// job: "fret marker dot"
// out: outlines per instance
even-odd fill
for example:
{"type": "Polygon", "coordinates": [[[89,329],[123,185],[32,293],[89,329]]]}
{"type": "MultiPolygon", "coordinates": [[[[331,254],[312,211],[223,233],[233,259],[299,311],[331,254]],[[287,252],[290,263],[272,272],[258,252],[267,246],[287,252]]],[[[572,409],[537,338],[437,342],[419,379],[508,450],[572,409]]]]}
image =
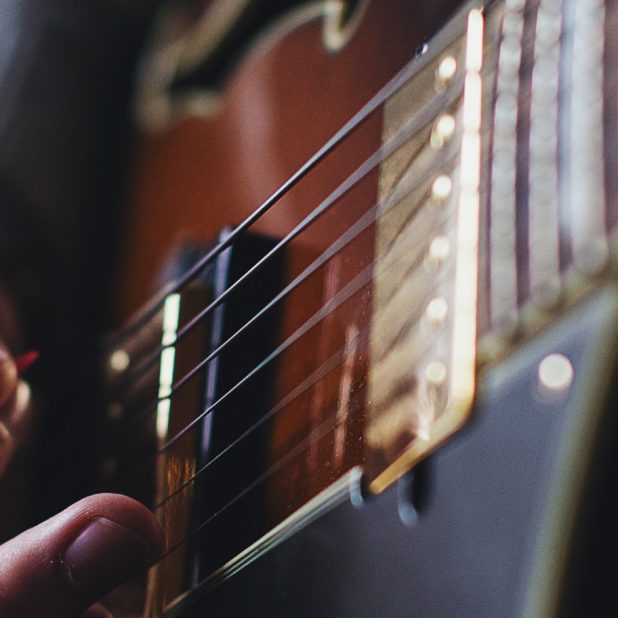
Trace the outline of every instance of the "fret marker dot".
{"type": "Polygon", "coordinates": [[[457,63],[456,59],[452,56],[445,56],[441,61],[438,67],[437,72],[437,78],[440,83],[445,84],[452,80],[456,73],[457,69],[457,63]]]}
{"type": "Polygon", "coordinates": [[[449,176],[445,175],[440,175],[435,180],[432,186],[431,195],[434,202],[439,203],[444,203],[450,197],[452,189],[452,182],[449,176]]]}
{"type": "Polygon", "coordinates": [[[111,369],[119,373],[125,371],[128,367],[130,363],[130,358],[128,354],[125,350],[120,349],[115,351],[110,357],[109,362],[111,369]]]}
{"type": "Polygon", "coordinates": [[[538,381],[543,390],[556,394],[566,391],[570,386],[574,377],[574,369],[569,359],[565,356],[558,353],[548,355],[538,366],[538,381]]]}
{"type": "Polygon", "coordinates": [[[448,303],[443,297],[436,297],[428,305],[426,311],[426,316],[429,322],[434,326],[438,326],[443,323],[447,316],[448,312],[448,303]]]}

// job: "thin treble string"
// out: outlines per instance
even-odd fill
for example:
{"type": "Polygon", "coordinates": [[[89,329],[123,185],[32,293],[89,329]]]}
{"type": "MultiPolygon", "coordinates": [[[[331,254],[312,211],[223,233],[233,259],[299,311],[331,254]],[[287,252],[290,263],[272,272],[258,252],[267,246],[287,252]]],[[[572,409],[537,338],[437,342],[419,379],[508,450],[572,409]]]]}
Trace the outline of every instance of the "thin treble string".
{"type": "MultiPolygon", "coordinates": [[[[158,456],[165,452],[169,447],[230,396],[248,380],[260,371],[285,349],[311,329],[323,319],[371,281],[375,274],[395,264],[406,256],[389,256],[381,262],[378,269],[374,271],[375,262],[369,265],[359,273],[355,278],[308,320],[290,337],[239,382],[208,407],[182,430],[159,448],[156,454],[158,456]],[[298,333],[302,328],[302,333],[298,333]]],[[[411,268],[417,267],[420,265],[427,241],[420,246],[411,268]]],[[[419,313],[422,309],[419,304],[412,316],[419,317],[419,313]]]]}
{"type": "Polygon", "coordinates": [[[321,423],[304,439],[300,441],[289,451],[272,465],[262,474],[237,494],[228,502],[195,528],[183,539],[165,551],[160,560],[161,562],[172,553],[201,531],[209,524],[259,485],[275,474],[296,457],[300,455],[314,443],[318,441],[332,431],[345,419],[337,417],[336,413],[330,416],[321,423]],[[334,423],[331,422],[335,419],[334,423]]]}
{"type": "MultiPolygon", "coordinates": [[[[195,528],[183,539],[165,551],[160,561],[162,561],[190,539],[200,532],[209,524],[255,488],[282,469],[285,465],[304,452],[313,444],[321,439],[347,419],[341,418],[336,412],[327,418],[306,437],[298,442],[295,446],[257,478],[237,494],[203,522],[195,528]]],[[[200,475],[210,466],[206,465],[190,479],[156,506],[154,510],[159,510],[172,498],[188,485],[194,481],[197,475],[200,475]]],[[[422,349],[417,349],[414,357],[410,359],[412,365],[422,354],[422,349]]],[[[232,443],[226,450],[232,449],[232,443]]],[[[367,329],[367,335],[369,330],[367,326],[363,330],[367,329]]],[[[419,311],[420,305],[415,310],[419,311]]]]}
{"type": "MultiPolygon", "coordinates": [[[[320,380],[333,370],[340,366],[345,358],[346,345],[343,345],[336,351],[321,365],[308,376],[273,407],[235,439],[204,464],[190,477],[154,506],[153,511],[158,510],[172,498],[193,482],[220,459],[260,428],[263,424],[272,418],[306,392],[320,380]]],[[[369,328],[365,325],[349,342],[361,345],[368,340],[369,328]]]]}
{"type": "Polygon", "coordinates": [[[327,316],[356,294],[371,281],[373,264],[369,264],[319,310],[315,313],[261,362],[218,399],[199,414],[181,430],[169,439],[157,450],[157,454],[161,454],[176,442],[199,422],[211,413],[215,408],[221,404],[267,366],[281,354],[317,325],[327,316]]]}
{"type": "Polygon", "coordinates": [[[267,212],[345,139],[358,128],[385,102],[411,79],[413,75],[436,57],[439,51],[430,47],[428,52],[421,56],[416,56],[407,64],[342,127],[266,200],[233,230],[231,234],[221,241],[179,278],[164,287],[154,299],[144,308],[139,313],[122,332],[111,339],[106,349],[111,352],[144,326],[155,316],[169,295],[180,291],[223,251],[267,212]]]}
{"type": "MultiPolygon", "coordinates": [[[[394,181],[391,190],[380,202],[376,203],[361,217],[355,223],[343,236],[301,273],[299,277],[309,276],[310,271],[314,270],[324,263],[375,222],[374,216],[378,211],[378,207],[382,206],[381,215],[384,216],[416,190],[423,195],[426,191],[426,183],[417,188],[409,182],[408,187],[402,190],[401,186],[411,164],[417,155],[425,146],[426,144],[421,144],[408,156],[408,165],[404,165],[401,171],[394,181]]],[[[408,227],[426,202],[426,198],[421,198],[402,224],[408,227]]],[[[425,170],[425,165],[415,175],[423,177],[425,170]]],[[[256,428],[266,420],[262,419],[256,424],[256,428]]],[[[266,311],[269,306],[265,306],[262,311],[266,311]]],[[[231,336],[236,338],[238,332],[231,336]]],[[[212,359],[206,358],[205,363],[212,359]]],[[[296,279],[291,284],[298,283],[296,279]]],[[[391,242],[389,247],[395,243],[391,242]]],[[[270,415],[274,414],[272,409],[270,415]]],[[[274,298],[272,302],[277,302],[274,298]]]]}
{"type": "MultiPolygon", "coordinates": [[[[216,401],[208,407],[158,449],[158,454],[162,453],[185,434],[200,421],[228,398],[287,349],[295,343],[324,319],[368,284],[375,274],[373,268],[376,262],[372,262],[362,270],[315,313],[298,328],[260,363],[233,386],[216,401]]],[[[392,264],[387,258],[379,264],[379,271],[383,270],[392,264]]]]}
{"type": "MultiPolygon", "coordinates": [[[[364,344],[368,340],[370,332],[370,326],[366,325],[347,343],[342,346],[337,350],[321,365],[282,399],[262,417],[224,448],[154,507],[154,510],[160,509],[163,505],[189,485],[191,484],[218,460],[242,442],[262,425],[284,409],[331,371],[342,363],[345,357],[345,353],[350,343],[364,344]]],[[[419,319],[425,308],[422,303],[418,303],[403,326],[405,328],[419,319]]],[[[424,350],[417,347],[415,354],[408,360],[412,366],[416,362],[424,350]]],[[[417,268],[420,264],[420,257],[425,253],[421,250],[409,268],[417,268]]],[[[386,302],[397,292],[393,291],[386,302]]],[[[394,260],[387,266],[391,266],[398,260],[394,260]]]]}
{"type": "MultiPolygon", "coordinates": [[[[340,418],[336,412],[327,418],[306,437],[298,442],[292,449],[271,466],[261,475],[233,497],[213,514],[189,533],[185,538],[166,550],[161,559],[163,560],[191,538],[197,534],[209,524],[260,484],[275,474],[288,463],[346,420],[345,418],[340,418]]],[[[206,469],[214,463],[214,459],[194,474],[192,478],[187,480],[183,484],[154,507],[155,511],[161,509],[166,503],[190,484],[194,482],[197,476],[201,476],[206,469]]],[[[362,336],[362,340],[367,339],[370,331],[369,326],[365,326],[356,336],[353,340],[358,340],[362,336]]],[[[215,457],[218,458],[235,446],[237,442],[245,438],[251,428],[242,436],[215,457]]],[[[409,360],[412,366],[420,357],[424,349],[416,348],[414,356],[409,360]]],[[[345,353],[346,346],[342,346],[327,362],[329,365],[334,356],[339,356],[345,353]]],[[[420,317],[420,312],[424,309],[419,302],[415,310],[416,318],[420,317]]]]}
{"type": "MultiPolygon", "coordinates": [[[[432,122],[440,111],[455,101],[460,95],[459,88],[453,87],[443,93],[409,118],[403,126],[384,144],[373,153],[306,217],[285,236],[265,255],[200,312],[179,330],[173,342],[157,348],[129,374],[132,378],[142,375],[159,361],[161,352],[167,348],[173,347],[188,334],[244,283],[266,264],[272,260],[283,248],[304,231],[348,193],[363,179],[402,146],[412,137],[432,122]]],[[[183,385],[217,354],[213,354],[211,358],[205,360],[189,375],[174,386],[171,391],[183,385]]],[[[296,286],[289,285],[286,294],[290,293],[296,286]]],[[[156,404],[149,404],[148,411],[153,411],[156,404]]],[[[425,144],[418,146],[419,151],[425,144]]],[[[302,279],[295,284],[301,284],[302,279]]]]}

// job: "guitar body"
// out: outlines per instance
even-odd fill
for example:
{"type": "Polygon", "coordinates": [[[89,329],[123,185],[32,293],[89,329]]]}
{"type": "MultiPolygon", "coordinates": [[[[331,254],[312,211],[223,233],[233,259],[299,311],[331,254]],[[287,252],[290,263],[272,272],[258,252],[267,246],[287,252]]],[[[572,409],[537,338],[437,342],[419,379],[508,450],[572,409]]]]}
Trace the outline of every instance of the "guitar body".
{"type": "MultiPolygon", "coordinates": [[[[276,541],[192,587],[193,592],[170,605],[165,616],[520,616],[579,615],[609,598],[608,580],[596,552],[611,556],[613,506],[607,498],[616,464],[610,447],[617,433],[611,410],[618,296],[610,276],[561,312],[544,318],[534,337],[526,335],[495,362],[476,362],[479,379],[472,415],[459,434],[439,448],[432,447],[422,462],[382,491],[367,492],[362,467],[372,460],[362,445],[363,421],[349,421],[343,452],[337,451],[337,436],[320,439],[306,453],[269,477],[260,496],[264,520],[279,531],[276,541]],[[539,368],[543,360],[557,353],[570,360],[573,380],[559,393],[545,392],[539,368]]],[[[167,124],[137,137],[132,212],[128,225],[126,270],[120,285],[120,313],[128,316],[155,287],[158,276],[175,247],[189,243],[205,247],[227,226],[235,226],[252,213],[384,85],[447,20],[457,6],[434,2],[420,12],[416,2],[355,2],[345,20],[328,26],[317,5],[297,6],[257,38],[215,91],[186,103],[167,124]],[[328,47],[328,27],[343,35],[338,50],[328,47]]],[[[255,224],[253,231],[275,243],[284,236],[383,143],[390,119],[381,108],[255,224]]],[[[375,349],[366,341],[355,348],[351,378],[344,367],[306,401],[291,404],[290,413],[271,422],[263,466],[275,465],[293,441],[324,420],[324,410],[340,405],[343,382],[364,401],[371,386],[353,372],[368,371],[375,349]]],[[[375,302],[375,288],[341,308],[332,320],[307,336],[301,348],[285,349],[274,373],[273,397],[280,400],[336,348],[349,345],[349,324],[360,330],[372,324],[366,308],[375,302]]],[[[288,282],[327,249],[383,194],[383,168],[375,167],[329,212],[287,246],[284,270],[288,282]]],[[[278,313],[282,340],[290,336],[364,266],[370,265],[379,250],[377,236],[368,233],[286,299],[278,313]]],[[[478,330],[482,333],[489,314],[481,307],[478,330]]],[[[230,535],[241,520],[230,514],[230,535]]],[[[200,85],[193,82],[187,100],[200,85]]]]}
{"type": "Polygon", "coordinates": [[[612,560],[617,545],[613,488],[616,467],[614,397],[608,395],[614,376],[615,353],[607,338],[616,336],[617,297],[612,293],[598,298],[487,376],[487,382],[473,420],[468,429],[428,460],[426,465],[377,498],[359,503],[360,488],[352,481],[334,508],[230,579],[171,612],[170,616],[287,616],[491,617],[603,615],[613,603],[612,560]],[[558,350],[573,360],[577,379],[569,397],[548,403],[539,396],[537,369],[543,357],[558,350]]]}
{"type": "MultiPolygon", "coordinates": [[[[238,224],[276,189],[383,86],[414,55],[416,48],[434,32],[456,5],[442,2],[419,14],[412,2],[390,2],[387,10],[373,2],[362,3],[361,18],[348,44],[334,53],[324,47],[322,3],[318,2],[294,9],[254,42],[241,63],[214,94],[217,100],[202,116],[189,115],[172,122],[172,126],[139,138],[136,155],[133,211],[127,238],[130,248],[120,290],[125,314],[136,309],[153,290],[168,253],[186,237],[210,243],[225,226],[238,224]]],[[[325,194],[334,188],[336,182],[381,143],[382,118],[376,118],[372,127],[328,168],[328,172],[310,177],[302,195],[278,209],[276,215],[258,224],[258,232],[280,237],[325,194]]],[[[302,244],[315,245],[325,244],[318,229],[302,244]]]]}

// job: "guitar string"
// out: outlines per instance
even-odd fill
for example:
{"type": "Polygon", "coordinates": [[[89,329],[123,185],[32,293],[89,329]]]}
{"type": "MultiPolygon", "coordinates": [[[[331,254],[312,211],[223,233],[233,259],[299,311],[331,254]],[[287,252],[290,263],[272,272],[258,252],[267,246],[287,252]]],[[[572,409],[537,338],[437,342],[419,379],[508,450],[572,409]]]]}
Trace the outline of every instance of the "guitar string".
{"type": "MultiPolygon", "coordinates": [[[[275,462],[264,472],[205,520],[192,530],[181,540],[165,551],[160,562],[184,544],[191,538],[205,529],[209,524],[259,485],[267,480],[316,442],[320,440],[334,429],[342,422],[346,420],[338,417],[337,412],[328,417],[284,455],[275,462]]],[[[180,493],[183,489],[195,480],[195,478],[188,481],[181,487],[157,505],[154,510],[159,510],[174,497],[180,493]]],[[[417,349],[415,356],[411,360],[412,365],[422,353],[422,349],[417,349]]],[[[209,466],[204,466],[198,474],[202,475],[209,466]]],[[[398,260],[393,260],[391,266],[398,260]]],[[[417,305],[417,312],[421,309],[417,305]]],[[[408,256],[399,256],[403,258],[408,256]]]]}
{"type": "MultiPolygon", "coordinates": [[[[426,196],[428,179],[419,187],[410,182],[409,190],[401,190],[400,181],[408,173],[409,165],[404,165],[400,177],[395,180],[392,190],[378,203],[357,220],[353,226],[343,235],[325,252],[303,271],[302,276],[309,271],[317,270],[321,266],[375,222],[374,216],[378,211],[378,204],[382,206],[382,217],[393,209],[414,192],[426,196]]],[[[427,197],[420,199],[401,225],[408,225],[427,203],[427,197]]],[[[431,163],[429,162],[418,170],[417,176],[424,177],[426,168],[431,163]]],[[[417,155],[416,151],[410,155],[410,161],[417,155]]],[[[441,222],[437,220],[435,225],[440,226],[441,222]]],[[[446,159],[450,161],[451,157],[447,155],[446,159]]],[[[206,360],[211,360],[208,356],[206,360]]],[[[146,461],[150,461],[149,457],[146,461]]]]}
{"type": "MultiPolygon", "coordinates": [[[[400,129],[385,144],[375,151],[308,215],[289,232],[265,255],[252,266],[222,293],[195,316],[179,330],[172,343],[159,346],[142,361],[128,374],[127,379],[134,379],[149,370],[159,361],[161,352],[167,348],[173,347],[209,316],[220,305],[254,275],[259,270],[268,263],[290,243],[360,183],[363,179],[410,139],[434,121],[437,115],[443,110],[451,106],[461,95],[462,82],[459,81],[429,102],[416,113],[412,115],[400,129]]],[[[293,290],[295,286],[290,286],[289,293],[293,290]]],[[[203,361],[204,366],[211,359],[203,361]]]]}
{"type": "MultiPolygon", "coordinates": [[[[373,264],[370,264],[345,286],[329,301],[299,327],[258,365],[241,379],[215,402],[208,407],[158,449],[159,454],[165,450],[194,426],[198,422],[245,384],[253,377],[316,325],[327,315],[347,299],[348,295],[355,293],[359,277],[373,264]]],[[[156,400],[169,399],[169,397],[163,397],[156,400]]],[[[173,387],[170,396],[176,392],[173,387]]]]}
{"type": "MultiPolygon", "coordinates": [[[[265,422],[293,401],[308,388],[314,384],[326,374],[330,372],[339,363],[333,364],[344,352],[347,346],[343,346],[326,361],[281,400],[262,417],[255,422],[251,427],[218,453],[179,488],[175,492],[179,491],[208,467],[256,430],[265,422]]],[[[393,196],[393,191],[385,201],[387,205],[381,213],[384,215],[415,191],[408,191],[400,195],[393,196]]],[[[424,205],[424,201],[420,201],[402,224],[403,228],[409,226],[424,205]]],[[[358,224],[369,214],[373,215],[378,207],[374,206],[356,223],[358,224]]],[[[357,234],[368,228],[369,224],[365,223],[357,233],[357,234]]],[[[367,331],[367,326],[359,331],[358,336],[367,331]]],[[[416,192],[425,193],[424,189],[420,188],[416,192]]],[[[418,266],[418,262],[414,262],[413,267],[418,266]]],[[[413,318],[419,316],[413,313],[413,318]]],[[[372,218],[370,224],[375,223],[372,218]]],[[[389,251],[388,247],[384,253],[389,251]]]]}
{"type": "MultiPolygon", "coordinates": [[[[263,416],[218,453],[171,493],[154,506],[154,510],[158,510],[167,502],[186,487],[191,484],[218,460],[253,433],[268,420],[272,418],[305,392],[336,367],[345,359],[345,352],[349,343],[346,343],[337,350],[321,365],[317,368],[302,382],[291,391],[263,416]]],[[[360,346],[368,341],[370,333],[370,326],[366,325],[350,340],[360,346]]],[[[404,327],[419,320],[421,315],[425,308],[423,303],[418,303],[404,327]]],[[[415,353],[409,360],[412,367],[425,350],[420,348],[415,348],[415,353]]],[[[413,269],[419,266],[424,250],[420,250],[416,259],[409,268],[413,269]]],[[[445,274],[449,271],[445,269],[445,274]]],[[[391,266],[397,261],[392,264],[386,266],[391,266]]]]}
{"type": "MultiPolygon", "coordinates": [[[[375,203],[368,212],[364,215],[326,251],[310,265],[279,294],[238,331],[209,354],[193,369],[183,376],[172,388],[170,394],[166,397],[158,397],[146,407],[141,408],[140,415],[155,412],[157,403],[163,399],[171,399],[185,383],[201,370],[249,325],[250,325],[273,306],[282,296],[298,285],[308,276],[361,233],[371,225],[373,215],[377,210],[379,203],[375,203]]],[[[320,321],[320,312],[326,309],[323,307],[255,368],[219,399],[205,410],[166,443],[158,449],[158,453],[162,452],[193,427],[196,423],[209,414],[251,378],[265,367],[281,353],[320,321]]],[[[415,188],[412,182],[411,191],[401,195],[397,194],[399,186],[396,178],[392,191],[382,201],[385,205],[384,214],[399,203],[415,188]]],[[[410,162],[428,145],[426,139],[410,156],[410,162]]],[[[401,173],[400,178],[407,172],[409,166],[405,165],[401,173]]],[[[452,153],[443,157],[448,162],[452,157],[452,153]]],[[[402,144],[410,137],[405,134],[402,144]]],[[[422,176],[423,169],[416,174],[422,176]]],[[[422,200],[417,207],[422,208],[422,200]]],[[[390,152],[384,156],[390,156],[390,152]]]]}
{"type": "Polygon", "coordinates": [[[424,46],[422,54],[418,54],[409,62],[389,81],[345,124],[268,198],[237,226],[230,235],[218,243],[180,277],[162,288],[152,301],[138,313],[122,331],[111,338],[106,347],[109,353],[121,345],[125,340],[144,326],[155,316],[169,295],[180,291],[223,251],[266,213],[339,145],[367,120],[376,110],[410,80],[416,73],[439,55],[441,49],[424,46]]]}
{"type": "MultiPolygon", "coordinates": [[[[378,208],[378,203],[376,203],[363,215],[334,243],[306,268],[287,286],[240,328],[210,353],[191,370],[178,380],[171,390],[170,397],[176,394],[180,388],[198,373],[210,362],[221,353],[254,323],[262,317],[314,273],[330,259],[351,242],[372,224],[374,215],[378,208]]],[[[143,418],[146,414],[153,413],[160,398],[158,398],[148,404],[133,416],[143,418]]],[[[411,161],[426,145],[425,141],[410,156],[411,161]]],[[[385,205],[393,197],[388,195],[384,200],[385,205]]],[[[385,211],[391,208],[387,205],[385,211]]]]}
{"type": "MultiPolygon", "coordinates": [[[[194,427],[201,419],[210,414],[222,403],[226,400],[243,384],[269,364],[276,356],[286,349],[324,319],[328,315],[352,297],[373,279],[376,271],[374,270],[375,262],[373,262],[360,272],[326,304],[288,338],[274,351],[238,383],[230,389],[193,420],[183,429],[161,446],[155,456],[160,456],[174,443],[194,427]],[[293,342],[289,341],[293,338],[293,342]]],[[[418,268],[426,251],[429,240],[425,238],[425,242],[420,245],[415,259],[409,269],[418,268]]],[[[388,257],[388,248],[379,267],[380,271],[390,267],[404,256],[388,257]]],[[[411,319],[418,319],[418,312],[423,310],[422,303],[419,303],[411,319]]],[[[412,220],[424,203],[421,203],[410,215],[409,219],[412,220]]],[[[152,457],[134,472],[141,472],[152,457]]],[[[401,200],[393,200],[392,206],[398,204],[401,200]]],[[[407,192],[401,199],[405,198],[411,192],[407,192]]],[[[272,410],[266,414],[272,416],[272,410]]]]}
{"type": "MultiPolygon", "coordinates": [[[[430,102],[416,114],[412,116],[391,140],[378,150],[362,165],[347,180],[338,188],[340,192],[348,191],[358,182],[362,179],[362,174],[367,174],[400,147],[417,132],[429,125],[439,110],[445,109],[445,104],[437,105],[435,99],[430,102]]],[[[202,361],[197,369],[193,370],[189,376],[181,379],[181,383],[174,386],[174,393],[194,375],[225,348],[237,336],[235,335],[202,361]]],[[[455,87],[445,95],[445,101],[449,106],[460,97],[459,89],[455,87]]],[[[311,274],[310,272],[303,273],[287,287],[286,295],[311,274]]],[[[324,209],[335,203],[337,196],[332,194],[321,203],[324,209]]],[[[156,409],[156,404],[161,398],[157,398],[153,408],[153,403],[142,413],[151,412],[156,409]]],[[[280,298],[269,304],[271,307],[284,296],[280,294],[280,298]]],[[[244,275],[245,280],[256,269],[254,265],[254,270],[244,275]]],[[[310,221],[305,220],[305,227],[315,219],[315,215],[310,221]]],[[[352,240],[344,238],[342,245],[352,240]]],[[[194,326],[198,320],[192,320],[194,326]]],[[[364,228],[363,223],[359,227],[364,228]]],[[[265,310],[270,309],[267,305],[265,310]]],[[[264,315],[265,311],[260,313],[264,315]]]]}
{"type": "Polygon", "coordinates": [[[329,417],[316,428],[305,438],[296,444],[294,448],[288,452],[257,478],[198,526],[189,532],[187,536],[165,551],[158,562],[162,562],[171,554],[183,545],[190,539],[204,530],[211,522],[241,499],[251,491],[269,478],[275,474],[296,457],[301,454],[314,443],[324,437],[338,425],[344,419],[337,419],[337,414],[329,417]],[[337,420],[334,425],[330,423],[333,417],[337,420]]]}

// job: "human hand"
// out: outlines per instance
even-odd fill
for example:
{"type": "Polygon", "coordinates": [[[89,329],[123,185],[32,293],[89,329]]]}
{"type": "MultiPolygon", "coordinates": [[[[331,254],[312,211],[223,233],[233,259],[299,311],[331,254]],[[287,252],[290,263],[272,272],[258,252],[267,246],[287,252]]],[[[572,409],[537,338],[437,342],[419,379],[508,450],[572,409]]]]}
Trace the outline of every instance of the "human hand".
{"type": "MultiPolygon", "coordinates": [[[[134,67],[157,0],[107,0],[89,4],[78,1],[0,0],[0,35],[11,43],[0,50],[0,250],[0,334],[6,343],[0,342],[0,478],[26,436],[32,419],[30,387],[18,374],[10,351],[21,348],[14,333],[27,333],[42,349],[48,367],[63,367],[62,351],[82,341],[75,337],[59,346],[56,333],[91,333],[105,294],[92,281],[101,281],[110,245],[113,204],[119,203],[120,161],[124,160],[128,139],[126,121],[134,67]],[[23,323],[17,326],[15,312],[23,323]]],[[[129,498],[108,494],[87,498],[45,522],[0,546],[0,618],[66,618],[79,616],[101,596],[154,561],[161,547],[161,536],[154,518],[147,509],[129,498]]],[[[41,416],[51,414],[63,426],[63,409],[43,410],[41,416]]],[[[99,605],[84,616],[109,616],[99,605]]],[[[7,507],[8,496],[0,494],[0,518],[7,507]]]]}
{"type": "MultiPolygon", "coordinates": [[[[81,615],[85,618],[106,617],[110,615],[101,605],[90,606],[99,598],[155,561],[162,548],[161,533],[153,515],[143,506],[130,498],[111,494],[102,494],[84,499],[56,516],[0,546],[0,618],[72,618],[81,615]]],[[[30,387],[19,377],[17,366],[6,345],[0,340],[0,477],[25,434],[30,416],[30,387]]]]}
{"type": "Polygon", "coordinates": [[[54,517],[14,538],[0,547],[0,618],[81,618],[110,617],[109,613],[100,605],[91,606],[95,601],[154,562],[162,549],[161,532],[152,514],[142,505],[127,497],[110,494],[100,494],[80,501],[54,517]]]}

